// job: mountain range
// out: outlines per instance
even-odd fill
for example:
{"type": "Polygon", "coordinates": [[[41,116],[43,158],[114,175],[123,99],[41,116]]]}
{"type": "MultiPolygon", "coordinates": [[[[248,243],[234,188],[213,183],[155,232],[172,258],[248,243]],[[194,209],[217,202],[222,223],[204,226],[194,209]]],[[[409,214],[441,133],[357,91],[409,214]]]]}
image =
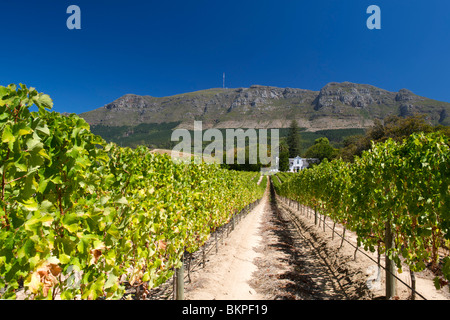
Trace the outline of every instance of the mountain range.
{"type": "Polygon", "coordinates": [[[210,89],[164,97],[141,96],[133,94],[127,94],[100,108],[80,114],[92,127],[100,125],[108,127],[135,126],[146,124],[178,123],[177,128],[192,129],[194,120],[203,120],[203,128],[287,128],[294,118],[305,131],[317,131],[327,129],[367,128],[373,125],[375,119],[382,119],[390,115],[406,116],[416,114],[424,114],[427,120],[434,125],[441,124],[450,125],[450,103],[435,100],[417,95],[406,89],[402,89],[397,92],[391,92],[371,85],[346,82],[339,83],[333,82],[326,85],[319,91],[301,89],[254,85],[248,88],[224,89],[220,88],[210,89]]]}
{"type": "Polygon", "coordinates": [[[341,148],[345,137],[364,133],[367,128],[371,127],[376,119],[383,119],[390,115],[395,115],[403,117],[416,114],[424,115],[429,123],[435,125],[450,125],[450,103],[435,100],[417,95],[406,89],[402,89],[397,92],[391,92],[371,85],[346,82],[340,83],[333,82],[326,85],[319,91],[256,85],[246,88],[224,89],[220,88],[210,89],[164,97],[141,96],[133,94],[127,94],[104,106],[79,115],[91,125],[91,131],[103,137],[106,141],[132,147],[143,144],[153,148],[171,149],[175,144],[171,140],[172,131],[177,128],[193,129],[194,120],[202,120],[203,129],[216,128],[223,130],[229,128],[280,128],[280,136],[286,136],[292,120],[296,120],[301,130],[301,148],[303,153],[317,138],[327,137],[334,147],[341,148]]]}

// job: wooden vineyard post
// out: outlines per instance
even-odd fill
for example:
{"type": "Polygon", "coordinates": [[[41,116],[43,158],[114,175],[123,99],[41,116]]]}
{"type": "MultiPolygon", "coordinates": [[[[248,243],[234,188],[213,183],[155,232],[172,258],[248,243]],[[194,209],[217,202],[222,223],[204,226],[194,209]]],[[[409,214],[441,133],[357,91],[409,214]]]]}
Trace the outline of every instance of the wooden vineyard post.
{"type": "Polygon", "coordinates": [[[333,222],[332,238],[333,241],[334,239],[335,229],[336,223],[337,222],[333,222]]]}
{"type": "Polygon", "coordinates": [[[416,292],[416,280],[414,271],[410,270],[411,284],[412,284],[411,287],[412,287],[411,300],[415,300],[416,292]]]}
{"type": "Polygon", "coordinates": [[[341,249],[343,245],[345,237],[346,228],[344,225],[343,230],[343,231],[341,243],[339,249],[341,249]]]}
{"type": "Polygon", "coordinates": [[[175,300],[184,300],[184,253],[181,259],[181,264],[180,268],[176,268],[175,271],[175,286],[174,290],[175,294],[175,300]]]}
{"type": "Polygon", "coordinates": [[[202,256],[203,268],[207,267],[206,266],[206,252],[205,245],[203,245],[202,248],[202,256]]]}
{"type": "Polygon", "coordinates": [[[216,255],[218,252],[218,244],[217,231],[213,234],[215,234],[215,245],[216,255]]]}
{"type": "Polygon", "coordinates": [[[318,217],[317,208],[315,205],[314,209],[315,219],[315,225],[319,224],[318,223],[318,217]]]}
{"type": "Polygon", "coordinates": [[[189,283],[193,282],[192,281],[190,276],[190,272],[192,259],[192,254],[190,253],[188,253],[188,258],[189,256],[188,261],[187,270],[189,283]]]}
{"type": "Polygon", "coordinates": [[[224,242],[225,232],[226,232],[225,228],[223,226],[219,229],[221,229],[221,243],[223,246],[224,242]]]}
{"type": "Polygon", "coordinates": [[[393,261],[389,257],[389,251],[393,248],[394,244],[394,239],[391,227],[390,221],[388,220],[385,225],[385,239],[386,251],[385,255],[386,269],[386,298],[389,299],[396,295],[396,280],[394,276],[395,274],[395,265],[393,261]]]}

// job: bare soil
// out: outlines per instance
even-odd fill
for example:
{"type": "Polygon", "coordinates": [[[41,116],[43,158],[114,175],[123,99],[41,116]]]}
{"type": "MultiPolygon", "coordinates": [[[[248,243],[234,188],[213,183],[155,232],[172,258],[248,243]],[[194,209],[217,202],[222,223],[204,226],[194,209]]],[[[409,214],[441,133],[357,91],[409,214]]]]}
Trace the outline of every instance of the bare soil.
{"type": "MultiPolygon", "coordinates": [[[[345,236],[346,241],[342,242],[343,227],[339,225],[335,226],[336,235],[332,236],[333,222],[326,218],[324,232],[322,220],[320,226],[314,224],[314,215],[293,204],[290,206],[279,198],[268,188],[262,200],[249,214],[244,217],[219,247],[218,253],[213,252],[208,256],[205,267],[191,272],[191,281],[185,285],[185,298],[189,300],[357,300],[384,299],[384,270],[378,273],[377,254],[357,252],[355,260],[356,236],[347,230],[345,236]],[[291,222],[295,215],[296,223],[291,222]]],[[[444,288],[438,291],[434,287],[432,280],[434,276],[430,271],[416,273],[416,290],[427,299],[450,300],[449,288],[444,288]]],[[[411,290],[399,282],[397,288],[397,299],[411,299],[411,290]]],[[[409,270],[405,267],[399,276],[406,284],[411,285],[409,270]]],[[[385,265],[383,256],[380,265],[385,265]]],[[[417,300],[422,299],[416,295],[417,300]]]]}

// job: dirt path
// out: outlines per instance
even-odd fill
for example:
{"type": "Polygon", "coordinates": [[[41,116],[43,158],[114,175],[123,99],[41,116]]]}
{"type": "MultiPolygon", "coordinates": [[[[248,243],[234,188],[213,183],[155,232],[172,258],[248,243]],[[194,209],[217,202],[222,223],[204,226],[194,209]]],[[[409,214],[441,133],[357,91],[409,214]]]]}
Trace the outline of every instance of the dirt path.
{"type": "Polygon", "coordinates": [[[227,300],[320,299],[346,299],[345,295],[330,275],[329,271],[305,239],[301,238],[291,224],[279,215],[280,207],[271,198],[269,187],[259,205],[241,221],[225,240],[224,245],[220,247],[219,253],[209,256],[205,267],[191,274],[192,282],[186,285],[185,290],[186,299],[193,300],[227,300]]]}
{"type": "Polygon", "coordinates": [[[262,244],[259,248],[261,255],[255,262],[259,267],[252,280],[252,285],[259,293],[263,293],[267,299],[276,300],[282,299],[297,300],[333,300],[370,299],[370,295],[365,285],[366,277],[359,269],[349,268],[346,264],[347,260],[333,252],[329,255],[326,244],[320,241],[320,236],[311,234],[304,225],[300,230],[290,221],[287,208],[278,200],[274,199],[276,194],[272,193],[270,205],[263,218],[263,227],[261,231],[263,239],[262,244]],[[328,257],[333,257],[332,262],[328,257]]]}
{"type": "Polygon", "coordinates": [[[209,257],[205,268],[191,274],[191,278],[192,282],[185,287],[185,298],[191,300],[255,300],[264,299],[264,296],[260,295],[250,286],[249,282],[252,278],[252,274],[257,271],[257,267],[253,261],[260,255],[256,250],[262,240],[259,231],[261,225],[263,212],[267,206],[268,197],[266,194],[258,205],[244,218],[237,224],[235,228],[225,240],[224,245],[220,247],[218,254],[214,254],[209,257]]]}
{"type": "MultiPolygon", "coordinates": [[[[263,198],[255,208],[239,222],[220,247],[218,253],[209,255],[205,268],[201,268],[191,273],[191,282],[185,285],[185,298],[191,300],[271,300],[284,299],[307,300],[351,300],[374,299],[382,297],[384,288],[384,274],[377,278],[377,268],[373,261],[358,252],[356,261],[354,257],[354,247],[345,243],[341,246],[341,240],[338,236],[332,237],[331,229],[315,226],[312,218],[297,210],[297,206],[291,207],[275,197],[274,193],[268,188],[263,198]],[[297,217],[297,225],[291,222],[292,214],[297,217]]],[[[417,282],[417,290],[429,299],[449,299],[449,295],[442,291],[435,291],[430,276],[425,274],[416,274],[417,282]]],[[[398,293],[400,299],[408,299],[410,290],[399,284],[398,293]]],[[[356,241],[354,235],[347,231],[346,238],[350,241],[356,241]]],[[[405,271],[401,276],[406,279],[409,272],[405,271]]],[[[336,232],[343,232],[336,225],[336,232]]]]}

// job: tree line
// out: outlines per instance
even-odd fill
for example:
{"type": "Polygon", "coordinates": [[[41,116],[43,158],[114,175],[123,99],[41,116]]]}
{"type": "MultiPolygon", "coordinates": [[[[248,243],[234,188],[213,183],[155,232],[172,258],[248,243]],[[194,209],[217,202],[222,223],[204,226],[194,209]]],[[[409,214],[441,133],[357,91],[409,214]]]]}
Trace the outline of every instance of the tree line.
{"type": "Polygon", "coordinates": [[[280,154],[279,171],[288,171],[289,167],[289,158],[293,158],[299,156],[306,158],[317,158],[322,161],[325,159],[330,160],[340,158],[347,162],[353,162],[356,156],[361,156],[363,151],[371,149],[373,143],[377,143],[384,142],[390,138],[397,142],[400,142],[414,133],[422,132],[424,133],[439,132],[450,138],[450,127],[441,125],[435,126],[428,123],[424,115],[415,115],[407,117],[402,117],[391,115],[382,120],[376,119],[373,126],[363,134],[354,135],[346,137],[341,148],[334,148],[327,137],[323,137],[316,139],[314,145],[310,146],[305,152],[301,153],[301,133],[296,121],[292,120],[289,130],[288,136],[281,138],[280,145],[280,154]]]}

